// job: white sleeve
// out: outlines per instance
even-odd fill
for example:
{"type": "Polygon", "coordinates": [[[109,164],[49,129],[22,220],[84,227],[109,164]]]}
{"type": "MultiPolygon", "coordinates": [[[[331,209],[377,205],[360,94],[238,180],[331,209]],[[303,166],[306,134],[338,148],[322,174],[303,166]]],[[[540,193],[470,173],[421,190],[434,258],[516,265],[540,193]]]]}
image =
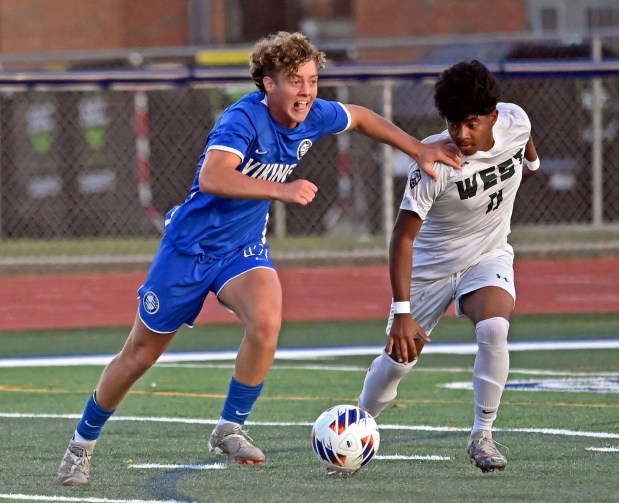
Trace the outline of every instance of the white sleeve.
{"type": "Polygon", "coordinates": [[[499,117],[503,124],[504,129],[508,130],[512,136],[519,137],[528,137],[531,132],[531,125],[529,117],[521,107],[512,103],[500,103],[496,105],[500,113],[499,117]]]}
{"type": "MultiPolygon", "coordinates": [[[[414,161],[409,167],[407,182],[400,208],[401,209],[415,212],[423,220],[424,220],[445,184],[445,177],[440,175],[447,170],[441,169],[439,172],[439,180],[436,182],[415,163],[414,161]]],[[[443,166],[437,163],[436,168],[443,166]]]]}

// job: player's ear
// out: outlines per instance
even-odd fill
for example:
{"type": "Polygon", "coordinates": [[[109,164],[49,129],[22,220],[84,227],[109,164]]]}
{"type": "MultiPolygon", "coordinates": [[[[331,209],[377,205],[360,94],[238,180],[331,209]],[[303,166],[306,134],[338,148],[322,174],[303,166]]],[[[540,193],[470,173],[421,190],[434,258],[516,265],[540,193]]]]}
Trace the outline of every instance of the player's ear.
{"type": "Polygon", "coordinates": [[[494,111],[489,114],[490,124],[493,127],[495,124],[498,118],[498,111],[496,108],[494,111]]]}
{"type": "Polygon", "coordinates": [[[263,79],[263,83],[264,87],[267,92],[272,92],[274,88],[274,83],[273,79],[269,76],[265,76],[263,79]]]}

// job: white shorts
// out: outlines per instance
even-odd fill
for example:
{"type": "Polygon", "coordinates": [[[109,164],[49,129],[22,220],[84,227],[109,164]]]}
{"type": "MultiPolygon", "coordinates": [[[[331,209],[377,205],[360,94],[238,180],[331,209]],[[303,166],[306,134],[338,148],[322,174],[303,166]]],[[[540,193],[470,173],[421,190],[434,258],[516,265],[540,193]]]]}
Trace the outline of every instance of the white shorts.
{"type": "MultiPolygon", "coordinates": [[[[463,316],[461,309],[460,302],[463,295],[487,286],[496,286],[504,289],[512,296],[515,302],[516,297],[513,266],[513,252],[509,246],[504,248],[491,251],[481,256],[475,264],[464,270],[447,277],[438,280],[419,282],[411,281],[411,314],[423,329],[429,335],[454,300],[455,304],[456,316],[463,316]]],[[[386,329],[387,335],[389,335],[394,316],[393,309],[390,313],[386,329]]]]}

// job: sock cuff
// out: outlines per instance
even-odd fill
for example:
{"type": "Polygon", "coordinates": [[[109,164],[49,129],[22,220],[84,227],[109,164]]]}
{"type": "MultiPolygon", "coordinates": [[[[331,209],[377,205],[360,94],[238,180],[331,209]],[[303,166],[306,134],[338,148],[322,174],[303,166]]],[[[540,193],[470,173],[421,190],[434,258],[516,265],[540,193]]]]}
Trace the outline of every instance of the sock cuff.
{"type": "Polygon", "coordinates": [[[480,321],[475,325],[476,329],[485,327],[489,325],[498,324],[500,324],[509,328],[510,324],[510,323],[506,318],[496,316],[498,317],[493,317],[485,319],[480,321]]]}
{"type": "Polygon", "coordinates": [[[415,366],[418,360],[417,359],[411,362],[406,363],[402,363],[394,361],[384,350],[381,355],[383,359],[387,361],[390,366],[399,371],[407,371],[411,369],[415,366]]]}
{"type": "Polygon", "coordinates": [[[102,408],[98,403],[96,397],[96,389],[92,394],[90,398],[92,399],[92,402],[98,411],[105,415],[106,414],[110,414],[110,415],[114,413],[116,409],[112,409],[110,410],[102,408]]]}
{"type": "Polygon", "coordinates": [[[240,382],[233,377],[231,379],[231,385],[235,386],[239,390],[251,392],[260,391],[263,389],[265,383],[264,381],[261,383],[255,386],[247,385],[240,382]]]}

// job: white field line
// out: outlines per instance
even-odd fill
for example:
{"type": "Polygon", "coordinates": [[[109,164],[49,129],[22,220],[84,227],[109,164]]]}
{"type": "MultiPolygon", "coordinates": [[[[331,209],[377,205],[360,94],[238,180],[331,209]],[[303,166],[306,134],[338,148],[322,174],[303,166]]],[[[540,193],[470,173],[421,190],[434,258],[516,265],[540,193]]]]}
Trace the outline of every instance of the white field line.
{"type": "MultiPolygon", "coordinates": [[[[615,394],[619,393],[619,379],[604,378],[598,375],[584,377],[582,376],[572,376],[568,377],[562,376],[558,378],[539,377],[531,379],[508,380],[504,389],[511,391],[542,392],[596,393],[597,394],[615,394]]],[[[450,382],[437,385],[445,389],[460,390],[473,390],[473,383],[470,379],[466,381],[450,382]]]]}
{"type": "Polygon", "coordinates": [[[589,447],[585,449],[589,451],[602,452],[619,452],[619,447],[589,447]]]}
{"type": "MultiPolygon", "coordinates": [[[[301,360],[325,358],[331,358],[339,356],[354,356],[377,355],[383,350],[383,346],[351,346],[344,347],[298,348],[277,350],[275,357],[278,360],[301,360]]],[[[568,340],[550,341],[530,341],[514,342],[509,344],[509,351],[583,350],[596,349],[619,349],[619,336],[615,339],[568,340]]],[[[95,365],[106,365],[115,355],[78,355],[75,356],[0,358],[0,367],[30,367],[53,366],[95,365]]],[[[171,363],[213,361],[230,361],[236,359],[237,351],[180,352],[163,354],[157,363],[171,363]]],[[[447,354],[470,355],[475,354],[478,346],[474,343],[431,344],[425,345],[424,354],[447,354]]]]}
{"type": "MultiPolygon", "coordinates": [[[[197,470],[226,469],[228,465],[220,464],[186,465],[180,464],[162,464],[147,463],[143,464],[132,464],[128,465],[128,468],[140,469],[166,469],[171,470],[176,469],[183,470],[197,470]]],[[[426,461],[448,461],[452,459],[446,456],[434,455],[377,455],[372,459],[384,461],[403,460],[426,461]]]]}
{"type": "Polygon", "coordinates": [[[150,500],[128,499],[114,499],[90,497],[73,497],[55,496],[37,495],[17,494],[10,493],[6,494],[0,494],[0,499],[17,500],[23,501],[52,502],[88,503],[192,503],[190,502],[175,500],[150,500]]]}
{"type": "MultiPolygon", "coordinates": [[[[143,464],[132,464],[128,465],[128,468],[140,469],[162,469],[197,470],[226,469],[227,465],[219,463],[211,464],[194,465],[174,464],[162,464],[147,463],[143,464]]],[[[372,459],[385,461],[400,460],[431,461],[448,461],[453,458],[437,455],[377,455],[372,459]]]]}
{"type": "MultiPolygon", "coordinates": [[[[619,377],[619,371],[556,371],[544,369],[523,369],[515,368],[508,371],[513,374],[555,376],[576,377],[619,377]]],[[[367,372],[368,366],[324,365],[309,364],[289,365],[275,364],[270,368],[273,370],[308,370],[331,371],[354,372],[367,372]]],[[[179,368],[214,368],[233,369],[235,364],[185,363],[168,363],[161,366],[179,368]]],[[[423,372],[456,373],[472,372],[472,367],[429,367],[417,366],[414,373],[423,372]]]]}
{"type": "Polygon", "coordinates": [[[202,464],[159,464],[148,463],[144,464],[129,464],[128,467],[135,469],[171,469],[194,470],[219,470],[226,469],[228,466],[222,463],[202,464]]]}
{"type": "MultiPolygon", "coordinates": [[[[563,429],[537,428],[499,428],[494,431],[501,432],[530,433],[536,434],[611,439],[619,438],[619,433],[578,431],[563,429]]],[[[145,422],[193,424],[198,425],[213,425],[217,423],[217,419],[182,418],[175,417],[121,416],[115,416],[110,417],[110,421],[145,422]]],[[[433,432],[469,432],[471,427],[467,428],[444,426],[414,425],[389,424],[380,424],[380,430],[420,431],[433,432]]],[[[74,414],[5,413],[0,412],[0,418],[13,419],[80,419],[82,415],[74,414]]],[[[281,427],[311,427],[314,422],[259,422],[247,421],[246,425],[250,426],[281,427]]]]}
{"type": "Polygon", "coordinates": [[[432,455],[424,455],[426,456],[418,455],[376,455],[373,459],[380,460],[407,460],[430,461],[448,461],[452,459],[452,458],[446,456],[432,455]]]}

